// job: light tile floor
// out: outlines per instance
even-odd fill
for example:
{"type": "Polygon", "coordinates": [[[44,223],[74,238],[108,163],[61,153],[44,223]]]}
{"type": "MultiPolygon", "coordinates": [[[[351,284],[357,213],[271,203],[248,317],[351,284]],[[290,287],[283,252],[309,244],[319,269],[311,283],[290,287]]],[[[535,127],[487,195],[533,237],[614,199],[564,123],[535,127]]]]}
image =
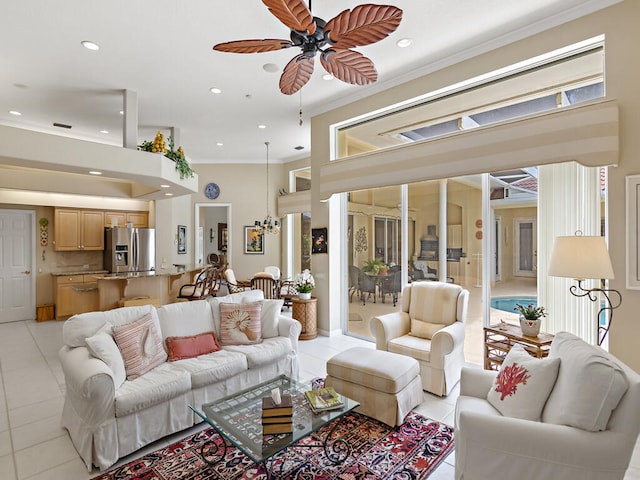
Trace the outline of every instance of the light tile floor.
{"type": "MultiPolygon", "coordinates": [[[[33,480],[87,480],[100,473],[96,470],[89,473],[77,454],[66,432],[60,425],[64,391],[64,380],[57,353],[62,344],[62,322],[49,322],[39,323],[30,321],[0,324],[0,480],[28,479],[33,480]]],[[[326,375],[326,360],[338,353],[353,346],[375,347],[373,343],[346,336],[333,336],[300,342],[300,378],[305,380],[326,375]]],[[[457,387],[449,397],[440,398],[424,392],[423,403],[415,408],[418,412],[435,420],[453,425],[455,404],[459,391],[457,387]]],[[[205,426],[201,425],[158,441],[123,459],[118,464],[125,463],[144,454],[170,444],[205,426]]],[[[454,479],[454,453],[452,453],[430,478],[434,480],[454,479]]],[[[635,459],[626,479],[640,479],[640,443],[636,448],[635,459]]]]}

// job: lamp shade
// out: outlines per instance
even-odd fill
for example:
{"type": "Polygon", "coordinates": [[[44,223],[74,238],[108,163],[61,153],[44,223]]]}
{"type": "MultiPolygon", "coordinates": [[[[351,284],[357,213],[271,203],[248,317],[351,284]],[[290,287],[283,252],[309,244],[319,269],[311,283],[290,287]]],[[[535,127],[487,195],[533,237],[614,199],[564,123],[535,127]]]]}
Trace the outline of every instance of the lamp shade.
{"type": "Polygon", "coordinates": [[[577,236],[560,236],[555,239],[551,255],[548,271],[549,276],[574,278],[578,280],[591,279],[615,279],[611,262],[605,242],[604,237],[598,236],[577,236]]]}

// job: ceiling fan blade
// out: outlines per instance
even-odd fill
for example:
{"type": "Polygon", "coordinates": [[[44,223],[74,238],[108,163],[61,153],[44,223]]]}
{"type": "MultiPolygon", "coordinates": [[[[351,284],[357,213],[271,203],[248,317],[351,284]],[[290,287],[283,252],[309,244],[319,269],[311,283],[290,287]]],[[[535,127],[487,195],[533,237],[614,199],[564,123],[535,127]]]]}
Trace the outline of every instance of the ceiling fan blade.
{"type": "Polygon", "coordinates": [[[292,59],[286,66],[280,79],[279,86],[282,93],[286,95],[292,95],[302,88],[309,80],[314,70],[314,58],[305,57],[304,54],[300,54],[292,59]]]}
{"type": "Polygon", "coordinates": [[[322,53],[321,58],[321,62],[326,71],[331,74],[336,78],[347,83],[357,85],[365,85],[373,83],[377,81],[378,75],[376,68],[371,60],[358,52],[350,50],[336,50],[331,49],[322,53]]]}
{"type": "Polygon", "coordinates": [[[290,47],[293,45],[291,41],[279,39],[256,39],[252,40],[244,40],[227,42],[218,44],[213,47],[214,50],[223,52],[234,53],[258,53],[274,51],[290,47]]]}
{"type": "Polygon", "coordinates": [[[271,13],[290,29],[302,32],[307,32],[311,36],[316,30],[316,24],[310,11],[302,0],[263,0],[263,2],[268,8],[271,13]]]}
{"type": "Polygon", "coordinates": [[[344,49],[371,44],[383,39],[396,30],[402,19],[402,10],[394,6],[383,5],[363,4],[351,10],[346,10],[327,22],[324,29],[325,35],[329,42],[338,48],[344,49]]]}

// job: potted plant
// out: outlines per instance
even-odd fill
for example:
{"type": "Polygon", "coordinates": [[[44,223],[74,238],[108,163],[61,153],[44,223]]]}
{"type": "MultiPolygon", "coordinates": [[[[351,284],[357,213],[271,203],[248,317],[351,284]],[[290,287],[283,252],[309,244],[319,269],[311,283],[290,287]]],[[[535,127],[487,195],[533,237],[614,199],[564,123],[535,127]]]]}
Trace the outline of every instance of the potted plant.
{"type": "Polygon", "coordinates": [[[313,277],[308,269],[305,269],[302,273],[297,275],[295,281],[295,287],[297,292],[300,299],[311,299],[311,292],[315,286],[315,282],[313,277]]]}
{"type": "Polygon", "coordinates": [[[541,319],[542,317],[547,316],[544,307],[538,307],[531,304],[524,306],[520,304],[516,304],[515,310],[520,313],[520,325],[524,336],[537,337],[540,331],[541,319]]]}
{"type": "Polygon", "coordinates": [[[380,269],[388,269],[387,265],[383,262],[377,259],[373,259],[365,262],[362,268],[363,272],[371,274],[376,275],[380,274],[380,269]]]}

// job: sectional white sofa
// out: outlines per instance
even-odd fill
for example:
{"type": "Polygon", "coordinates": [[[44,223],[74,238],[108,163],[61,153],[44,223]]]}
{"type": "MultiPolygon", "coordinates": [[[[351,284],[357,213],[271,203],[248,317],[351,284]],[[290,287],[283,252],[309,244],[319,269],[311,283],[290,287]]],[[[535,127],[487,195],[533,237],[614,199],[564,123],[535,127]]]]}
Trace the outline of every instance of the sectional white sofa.
{"type": "Polygon", "coordinates": [[[59,354],[65,378],[66,388],[62,424],[68,431],[76,449],[90,471],[93,465],[105,470],[119,459],[160,438],[187,428],[202,420],[189,409],[188,404],[200,409],[202,404],[233,393],[282,374],[298,378],[298,337],[302,328],[299,322],[281,314],[282,300],[264,300],[262,290],[251,291],[204,300],[171,304],[156,308],[152,306],[126,307],[104,312],[92,312],[71,317],[62,328],[64,345],[59,354]],[[154,324],[161,332],[163,347],[167,337],[185,337],[212,331],[220,335],[220,303],[245,303],[262,301],[262,342],[257,344],[223,346],[221,350],[193,358],[164,362],[134,380],[126,380],[122,358],[112,335],[112,328],[138,320],[145,314],[150,314],[154,324]]]}

